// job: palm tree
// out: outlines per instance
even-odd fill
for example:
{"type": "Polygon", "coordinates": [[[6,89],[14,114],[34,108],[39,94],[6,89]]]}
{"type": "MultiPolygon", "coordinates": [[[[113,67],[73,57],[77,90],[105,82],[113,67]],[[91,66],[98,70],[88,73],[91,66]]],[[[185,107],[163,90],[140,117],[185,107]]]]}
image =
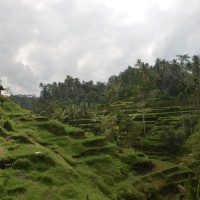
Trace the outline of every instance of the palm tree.
{"type": "Polygon", "coordinates": [[[94,112],[92,112],[91,105],[90,107],[89,103],[81,103],[79,108],[80,110],[80,114],[82,118],[90,118],[94,116],[94,112]]]}
{"type": "Polygon", "coordinates": [[[65,110],[62,110],[61,108],[57,108],[59,109],[56,109],[52,116],[53,119],[57,119],[58,121],[63,122],[65,121],[66,115],[65,110]]]}
{"type": "Polygon", "coordinates": [[[71,104],[73,105],[70,105],[64,110],[66,119],[70,120],[74,120],[75,118],[79,118],[80,110],[80,109],[77,105],[71,104]]]}
{"type": "Polygon", "coordinates": [[[189,60],[190,56],[187,54],[183,54],[185,55],[177,55],[177,59],[180,61],[180,65],[183,67],[185,67],[188,62],[189,64],[189,60]]]}
{"type": "Polygon", "coordinates": [[[200,86],[200,56],[196,56],[194,55],[192,59],[191,69],[193,76],[194,81],[193,79],[193,81],[195,89],[195,90],[197,96],[198,110],[200,113],[200,98],[199,96],[200,88],[199,84],[200,86]]]}

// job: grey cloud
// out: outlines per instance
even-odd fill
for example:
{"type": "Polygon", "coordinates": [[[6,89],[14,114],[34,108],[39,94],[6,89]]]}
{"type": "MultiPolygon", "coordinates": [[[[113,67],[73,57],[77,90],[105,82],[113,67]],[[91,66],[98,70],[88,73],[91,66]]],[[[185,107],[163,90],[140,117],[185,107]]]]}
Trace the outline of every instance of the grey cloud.
{"type": "Polygon", "coordinates": [[[200,7],[198,1],[192,1],[192,3],[189,1],[184,1],[180,0],[174,5],[173,10],[163,12],[160,10],[159,12],[155,12],[150,19],[153,21],[156,29],[155,33],[157,36],[157,40],[156,40],[159,44],[155,50],[153,56],[161,57],[163,58],[170,59],[174,58],[178,54],[199,54],[199,49],[196,45],[200,42],[200,38],[197,36],[200,32],[200,28],[196,25],[200,23],[200,13],[199,15],[200,7]]]}
{"type": "MultiPolygon", "coordinates": [[[[198,54],[199,49],[198,45],[200,41],[199,37],[200,29],[198,25],[200,20],[200,6],[197,0],[190,1],[182,0],[175,1],[174,6],[169,9],[163,9],[153,0],[151,5],[146,9],[144,19],[127,23],[122,20],[120,15],[110,6],[102,1],[96,0],[92,1],[88,0],[46,0],[42,1],[38,0],[21,0],[17,1],[13,0],[4,0],[0,2],[0,78],[6,76],[13,93],[38,93],[38,84],[41,82],[47,83],[55,81],[63,81],[67,75],[78,77],[82,80],[106,81],[111,75],[117,74],[129,65],[134,66],[136,59],[140,58],[146,62],[152,62],[158,57],[169,59],[173,58],[178,54],[198,54]]],[[[133,1],[126,1],[129,3],[133,1]]]]}

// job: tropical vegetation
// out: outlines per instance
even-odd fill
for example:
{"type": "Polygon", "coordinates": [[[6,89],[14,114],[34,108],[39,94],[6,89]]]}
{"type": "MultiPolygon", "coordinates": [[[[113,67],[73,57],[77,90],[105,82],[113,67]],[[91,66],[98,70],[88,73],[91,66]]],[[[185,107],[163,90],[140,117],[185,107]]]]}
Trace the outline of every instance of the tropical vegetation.
{"type": "Polygon", "coordinates": [[[200,57],[196,55],[191,57],[187,55],[179,55],[171,61],[163,60],[158,58],[153,65],[138,60],[134,66],[130,66],[118,75],[111,76],[106,83],[89,81],[85,82],[68,75],[63,82],[45,84],[40,83],[41,92],[39,97],[32,95],[11,95],[4,100],[0,110],[1,119],[0,124],[0,174],[2,182],[0,182],[0,195],[4,199],[88,199],[101,200],[105,199],[116,200],[154,200],[158,199],[169,200],[183,199],[194,200],[200,199],[199,179],[200,171],[200,150],[199,146],[200,136],[200,57]]]}

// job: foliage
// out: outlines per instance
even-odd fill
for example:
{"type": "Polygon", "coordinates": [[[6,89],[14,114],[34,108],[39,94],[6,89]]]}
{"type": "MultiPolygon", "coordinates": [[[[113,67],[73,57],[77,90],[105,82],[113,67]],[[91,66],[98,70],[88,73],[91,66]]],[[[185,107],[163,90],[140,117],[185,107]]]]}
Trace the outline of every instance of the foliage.
{"type": "Polygon", "coordinates": [[[166,126],[161,134],[161,138],[165,148],[168,152],[173,153],[177,152],[180,148],[183,142],[186,138],[186,136],[183,129],[179,128],[180,129],[175,129],[174,127],[169,125],[170,126],[166,126]]]}
{"type": "Polygon", "coordinates": [[[36,127],[37,126],[42,129],[49,131],[49,132],[54,134],[57,135],[65,135],[66,132],[64,127],[63,124],[62,124],[56,120],[52,121],[40,122],[36,123],[36,127]]]}
{"type": "MultiPolygon", "coordinates": [[[[16,96],[11,98],[41,115],[35,115],[29,111],[23,109],[11,102],[5,102],[0,109],[1,123],[0,130],[1,139],[0,154],[0,178],[5,181],[0,186],[0,191],[8,197],[23,199],[67,199],[82,199],[86,198],[98,200],[120,199],[124,200],[137,199],[160,199],[161,185],[152,184],[157,180],[164,179],[166,188],[185,180],[191,172],[182,170],[177,165],[169,168],[169,164],[159,160],[170,159],[163,156],[163,152],[167,151],[172,154],[178,152],[189,135],[194,135],[199,120],[200,102],[199,98],[200,84],[200,59],[197,55],[191,59],[186,55],[179,55],[175,60],[169,61],[157,59],[152,66],[139,60],[134,67],[130,66],[118,75],[111,76],[107,83],[103,83],[90,81],[82,82],[77,78],[67,76],[63,82],[44,84],[40,84],[41,92],[39,97],[29,96],[16,96]],[[145,151],[139,154],[134,153],[132,147],[145,151]],[[21,181],[28,185],[20,186],[21,181]],[[128,146],[128,150],[121,149],[128,146]],[[142,187],[137,187],[139,182],[142,187]],[[73,137],[77,135],[83,137],[73,137]],[[162,163],[158,166],[158,161],[162,163]],[[10,171],[10,166],[14,167],[10,171]]],[[[193,153],[190,167],[197,170],[200,162],[199,152],[193,153]]],[[[193,182],[183,186],[188,188],[193,182]]],[[[170,192],[166,189],[165,196],[170,192]]]]}
{"type": "Polygon", "coordinates": [[[195,154],[192,154],[192,157],[189,161],[188,166],[198,173],[200,173],[200,150],[198,150],[193,153],[195,154]]]}
{"type": "Polygon", "coordinates": [[[10,97],[10,99],[17,103],[18,104],[23,108],[28,109],[30,109],[36,112],[37,112],[37,96],[35,95],[24,95],[18,94],[20,95],[15,95],[11,94],[10,97]]]}
{"type": "Polygon", "coordinates": [[[8,121],[5,121],[3,125],[4,129],[6,129],[8,131],[14,131],[14,127],[12,126],[14,126],[12,122],[10,120],[6,120],[8,121]]]}
{"type": "Polygon", "coordinates": [[[21,159],[17,159],[13,164],[13,168],[16,169],[21,169],[26,170],[30,168],[31,164],[31,163],[28,159],[24,158],[19,158],[21,159]]]}
{"type": "Polygon", "coordinates": [[[162,198],[159,193],[157,189],[156,189],[154,185],[151,185],[151,186],[147,184],[140,184],[137,188],[126,191],[120,195],[118,196],[117,200],[153,200],[162,200],[162,198]]]}
{"type": "Polygon", "coordinates": [[[178,185],[179,190],[180,190],[184,197],[185,198],[189,200],[199,200],[200,198],[200,177],[198,176],[195,178],[191,178],[183,183],[185,184],[183,185],[178,185]]]}

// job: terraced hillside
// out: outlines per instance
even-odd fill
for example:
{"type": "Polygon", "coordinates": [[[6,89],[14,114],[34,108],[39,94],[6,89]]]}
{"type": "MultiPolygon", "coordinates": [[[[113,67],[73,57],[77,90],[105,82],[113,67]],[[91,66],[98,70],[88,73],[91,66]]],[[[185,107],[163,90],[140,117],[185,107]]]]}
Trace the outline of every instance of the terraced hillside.
{"type": "MultiPolygon", "coordinates": [[[[5,102],[3,107],[0,108],[0,199],[47,200],[65,199],[84,200],[92,199],[96,200],[149,199],[169,199],[170,195],[178,197],[177,184],[181,183],[194,173],[187,168],[165,161],[161,161],[157,158],[153,157],[149,158],[144,153],[130,149],[126,149],[120,148],[116,145],[108,142],[105,136],[96,136],[79,128],[68,125],[43,117],[34,115],[29,111],[23,110],[17,105],[11,102],[5,102]]],[[[138,118],[138,123],[142,123],[138,118]]],[[[158,122],[155,121],[154,126],[158,122]]],[[[148,114],[153,114],[153,111],[148,114]]],[[[138,115],[133,119],[136,119],[138,115]]]]}
{"type": "MultiPolygon", "coordinates": [[[[198,122],[200,118],[200,115],[198,106],[194,104],[188,104],[187,100],[181,102],[176,99],[165,100],[161,100],[158,98],[151,98],[143,102],[143,107],[141,104],[137,104],[132,101],[128,102],[116,102],[111,105],[111,111],[119,111],[130,117],[132,121],[132,134],[136,133],[141,136],[141,140],[138,144],[134,145],[134,148],[141,150],[149,156],[149,158],[177,162],[174,160],[178,159],[174,155],[178,149],[170,149],[168,143],[164,144],[162,141],[166,139],[165,136],[173,138],[173,131],[180,131],[183,136],[183,140],[191,135],[195,126],[198,122]],[[165,146],[168,145],[168,147],[165,146]]],[[[123,134],[122,140],[127,138],[127,133],[123,134]]]]}

